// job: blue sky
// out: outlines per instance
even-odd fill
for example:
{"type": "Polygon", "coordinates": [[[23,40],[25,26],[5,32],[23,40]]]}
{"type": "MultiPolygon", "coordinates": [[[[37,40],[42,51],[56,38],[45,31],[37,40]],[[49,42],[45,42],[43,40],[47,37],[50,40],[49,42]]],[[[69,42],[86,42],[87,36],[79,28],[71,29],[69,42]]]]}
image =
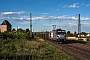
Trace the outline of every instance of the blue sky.
{"type": "Polygon", "coordinates": [[[31,28],[35,31],[44,31],[48,30],[49,31],[53,29],[52,25],[56,25],[56,28],[61,28],[66,30],[67,31],[72,31],[70,32],[78,31],[78,14],[80,14],[81,24],[81,31],[84,32],[90,33],[90,29],[89,31],[90,27],[90,0],[0,0],[0,22],[1,24],[4,20],[8,20],[12,25],[12,29],[13,28],[17,29],[15,28],[18,26],[23,29],[25,29],[29,28],[30,24],[29,26],[30,22],[29,23],[30,18],[30,13],[32,13],[32,18],[33,22],[32,20],[33,28],[31,28]]]}

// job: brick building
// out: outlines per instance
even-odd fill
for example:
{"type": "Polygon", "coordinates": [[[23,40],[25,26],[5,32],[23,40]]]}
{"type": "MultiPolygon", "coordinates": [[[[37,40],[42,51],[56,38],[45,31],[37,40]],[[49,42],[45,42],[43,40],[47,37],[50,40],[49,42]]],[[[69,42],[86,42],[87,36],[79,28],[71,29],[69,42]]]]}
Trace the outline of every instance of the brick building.
{"type": "Polygon", "coordinates": [[[0,26],[0,31],[3,32],[7,31],[11,31],[12,27],[12,25],[6,20],[4,20],[0,26]]]}

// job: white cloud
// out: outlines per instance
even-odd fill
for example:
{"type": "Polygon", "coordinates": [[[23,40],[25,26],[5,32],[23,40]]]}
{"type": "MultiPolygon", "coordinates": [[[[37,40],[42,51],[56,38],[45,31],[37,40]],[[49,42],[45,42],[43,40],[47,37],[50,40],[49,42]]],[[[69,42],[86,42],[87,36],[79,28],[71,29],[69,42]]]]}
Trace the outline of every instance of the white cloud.
{"type": "Polygon", "coordinates": [[[67,7],[72,8],[77,8],[80,7],[76,5],[80,3],[76,3],[74,4],[73,4],[67,7]]]}
{"type": "Polygon", "coordinates": [[[81,20],[90,20],[90,18],[85,17],[81,17],[80,21],[81,20]]]}
{"type": "Polygon", "coordinates": [[[24,11],[20,11],[18,12],[0,12],[0,18],[9,16],[14,15],[26,14],[29,13],[24,11]]]}
{"type": "Polygon", "coordinates": [[[80,25],[86,26],[90,26],[90,23],[83,23],[80,25]]]}
{"type": "Polygon", "coordinates": [[[68,5],[66,5],[62,8],[68,7],[68,5]]]}
{"type": "MultiPolygon", "coordinates": [[[[78,24],[74,22],[72,23],[68,23],[67,26],[71,27],[78,26],[78,24]]],[[[90,23],[86,22],[88,23],[81,23],[81,27],[86,26],[88,26],[86,27],[90,26],[90,23]]]]}
{"type": "Polygon", "coordinates": [[[72,8],[78,8],[80,6],[76,6],[80,3],[76,3],[71,5],[66,5],[62,8],[67,8],[65,7],[72,8]]]}
{"type": "Polygon", "coordinates": [[[77,26],[77,24],[73,23],[68,23],[69,26],[77,26]]]}
{"type": "MultiPolygon", "coordinates": [[[[19,16],[21,15],[18,16],[18,14],[24,14],[28,13],[24,11],[21,11],[17,12],[1,12],[0,15],[0,20],[10,20],[21,21],[26,23],[28,23],[24,21],[29,21],[30,20],[30,16],[24,16],[26,15],[22,16],[23,15],[19,16]],[[12,17],[12,15],[15,15],[16,13],[18,17],[14,17],[16,16],[12,17]],[[10,15],[11,16],[6,16],[6,15],[10,15]]],[[[45,16],[33,17],[32,16],[32,20],[73,20],[74,21],[78,19],[79,18],[77,18],[74,16],[62,15],[64,16],[47,16],[43,15],[45,16]]],[[[89,20],[90,22],[90,18],[86,17],[81,17],[81,20],[89,20]]]]}
{"type": "Polygon", "coordinates": [[[23,11],[18,11],[20,12],[1,12],[2,15],[7,15],[18,14],[25,14],[27,12],[23,11]]]}

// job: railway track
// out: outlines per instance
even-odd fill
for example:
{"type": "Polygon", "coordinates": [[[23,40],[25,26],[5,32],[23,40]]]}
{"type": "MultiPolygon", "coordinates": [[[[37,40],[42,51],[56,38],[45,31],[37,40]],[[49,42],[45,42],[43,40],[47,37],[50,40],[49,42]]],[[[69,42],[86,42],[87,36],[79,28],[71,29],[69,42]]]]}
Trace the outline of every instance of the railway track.
{"type": "Polygon", "coordinates": [[[58,44],[57,42],[50,40],[45,40],[50,44],[51,44],[56,47],[60,49],[73,56],[79,60],[90,60],[90,46],[88,45],[77,43],[72,43],[62,44],[58,44]]]}

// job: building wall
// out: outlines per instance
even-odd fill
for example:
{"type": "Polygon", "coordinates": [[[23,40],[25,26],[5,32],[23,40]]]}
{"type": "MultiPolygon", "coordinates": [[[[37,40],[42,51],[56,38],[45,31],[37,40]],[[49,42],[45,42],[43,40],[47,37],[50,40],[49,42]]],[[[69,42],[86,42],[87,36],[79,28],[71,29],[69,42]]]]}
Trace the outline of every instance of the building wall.
{"type": "Polygon", "coordinates": [[[1,28],[1,32],[7,31],[7,25],[1,25],[0,28],[1,28]]]}
{"type": "MultiPolygon", "coordinates": [[[[78,38],[76,37],[67,37],[67,39],[72,40],[78,40],[78,38]]],[[[87,41],[87,38],[79,38],[82,39],[83,41],[87,41]]]]}
{"type": "Polygon", "coordinates": [[[7,25],[7,31],[11,31],[12,27],[10,24],[8,27],[7,25]]]}

